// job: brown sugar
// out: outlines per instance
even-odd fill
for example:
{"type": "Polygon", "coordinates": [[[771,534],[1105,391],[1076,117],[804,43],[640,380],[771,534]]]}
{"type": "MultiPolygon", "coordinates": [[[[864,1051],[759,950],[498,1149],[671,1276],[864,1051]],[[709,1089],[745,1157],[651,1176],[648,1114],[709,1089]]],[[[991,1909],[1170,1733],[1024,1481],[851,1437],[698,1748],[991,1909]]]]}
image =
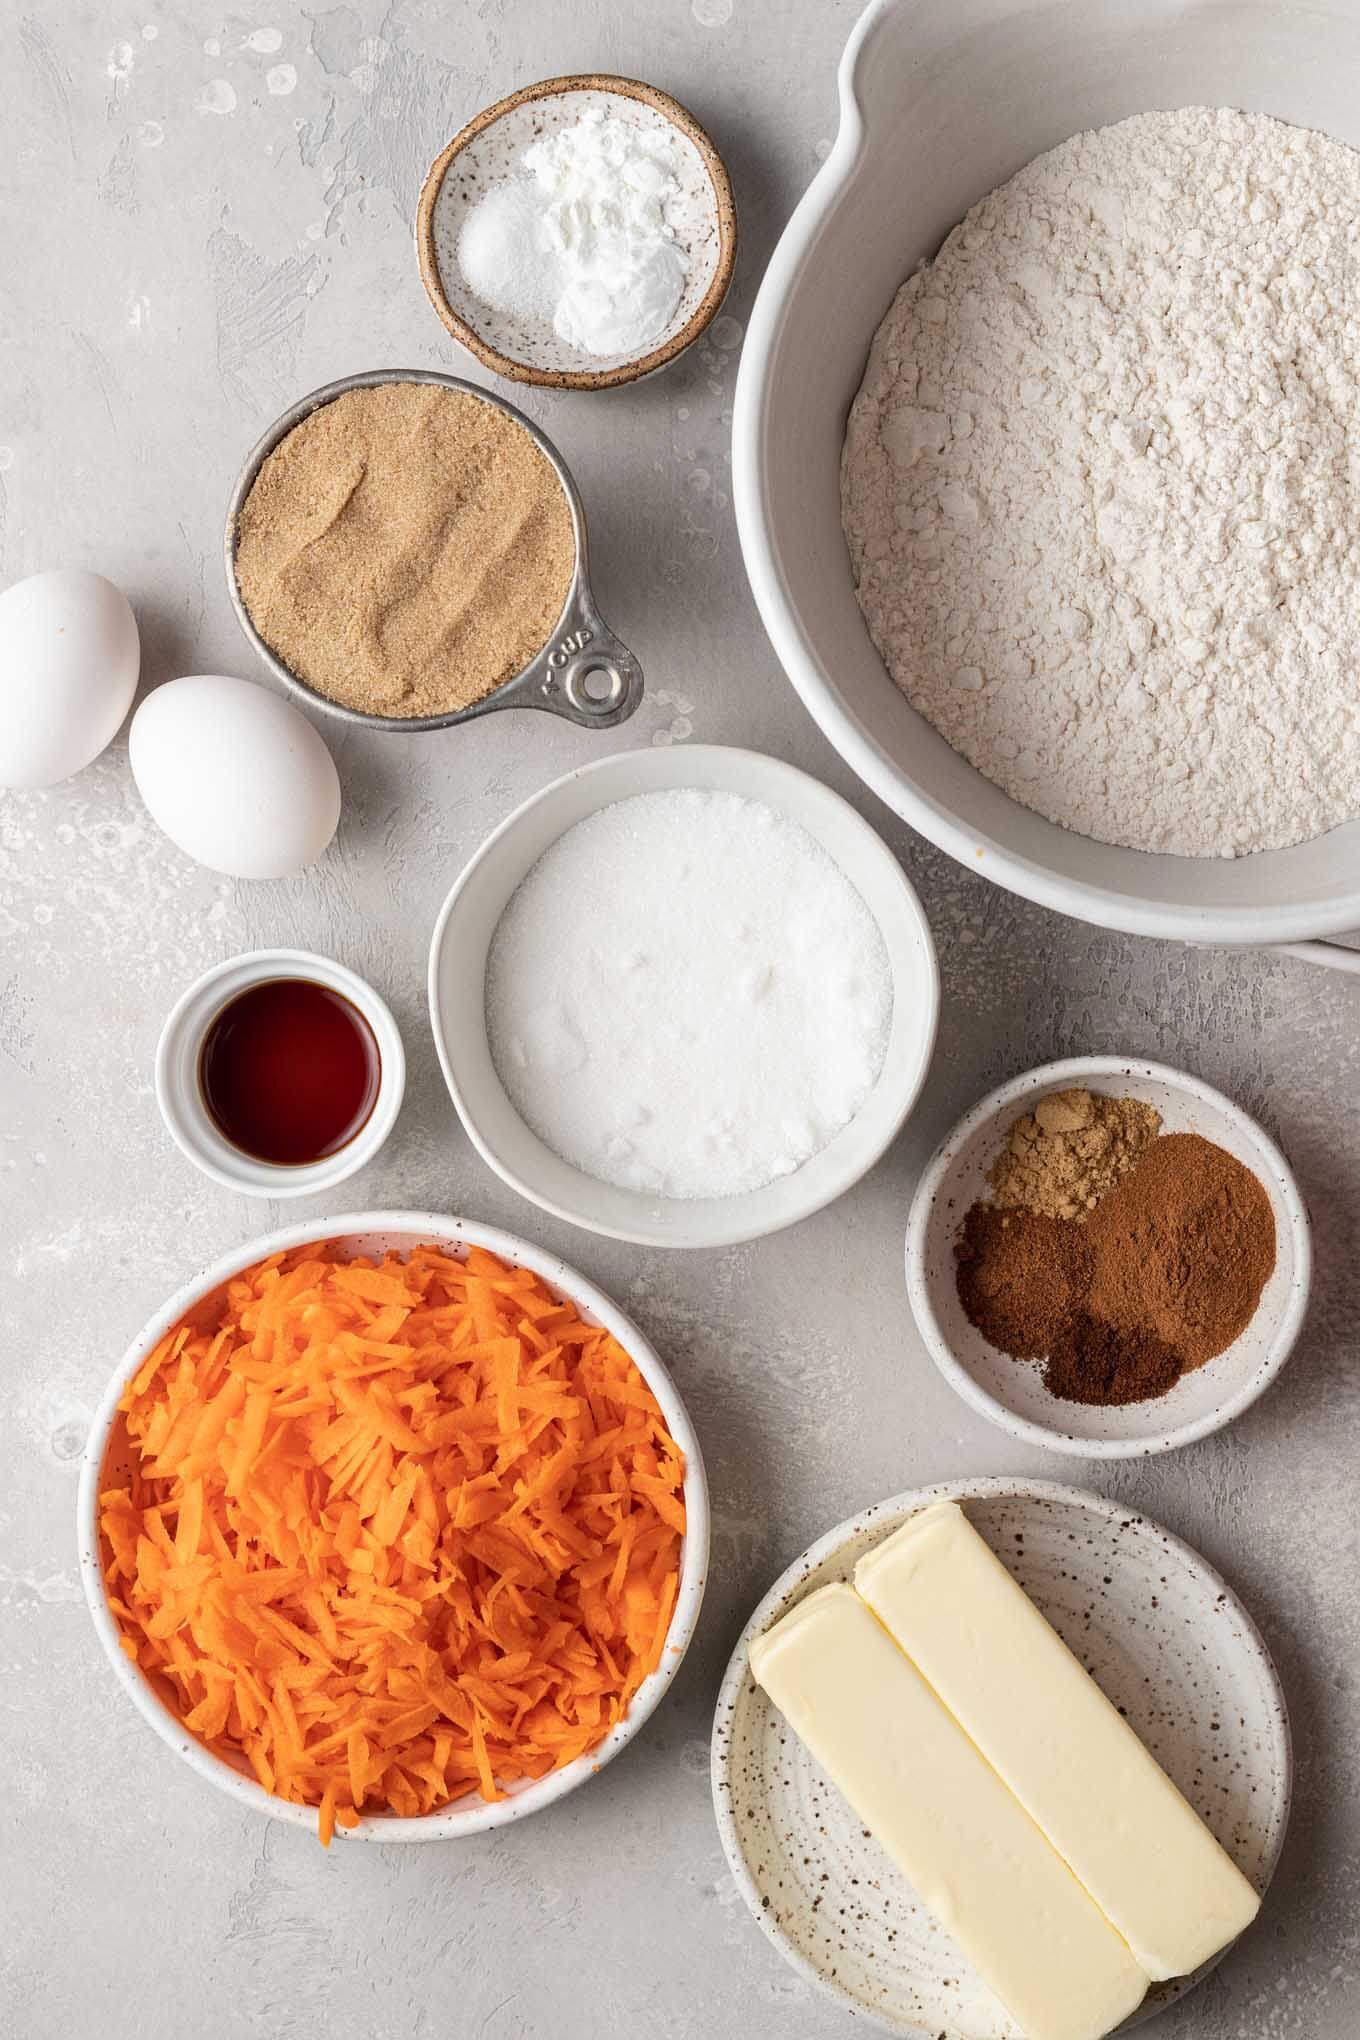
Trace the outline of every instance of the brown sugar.
{"type": "Polygon", "coordinates": [[[554,468],[524,427],[488,400],[437,385],[401,382],[350,390],[310,414],[280,442],[261,467],[236,522],[236,578],[245,606],[260,636],[297,677],[332,701],[365,712],[404,717],[438,715],[469,706],[521,670],[547,642],[563,610],[574,572],[575,538],[570,505],[554,468]]]}

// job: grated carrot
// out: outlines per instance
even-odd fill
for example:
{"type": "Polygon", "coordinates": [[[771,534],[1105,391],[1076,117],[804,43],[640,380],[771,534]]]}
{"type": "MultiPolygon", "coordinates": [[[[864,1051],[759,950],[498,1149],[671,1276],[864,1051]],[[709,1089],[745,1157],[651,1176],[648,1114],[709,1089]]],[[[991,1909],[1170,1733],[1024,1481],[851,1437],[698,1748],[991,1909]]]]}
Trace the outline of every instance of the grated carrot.
{"type": "Polygon", "coordinates": [[[428,1813],[474,1791],[491,1801],[597,1747],[659,1662],[675,1604],[684,1527],[683,1458],[646,1383],[617,1341],[556,1298],[536,1276],[475,1248],[462,1262],[431,1246],[375,1262],[313,1247],[269,1259],[229,1282],[208,1321],[177,1325],[141,1364],[120,1400],[132,1469],[100,1495],[104,1577],[124,1649],[191,1732],[222,1756],[242,1758],[267,1791],[316,1808],[322,1842],[366,1812],[428,1813]]]}

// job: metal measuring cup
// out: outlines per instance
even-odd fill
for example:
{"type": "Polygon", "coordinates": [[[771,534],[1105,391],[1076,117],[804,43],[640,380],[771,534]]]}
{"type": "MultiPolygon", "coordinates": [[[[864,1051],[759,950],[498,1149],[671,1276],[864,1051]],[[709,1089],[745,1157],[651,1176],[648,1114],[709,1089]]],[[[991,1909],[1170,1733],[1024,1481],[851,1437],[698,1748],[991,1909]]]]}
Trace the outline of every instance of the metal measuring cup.
{"type": "Polygon", "coordinates": [[[274,675],[298,698],[353,724],[399,732],[443,729],[504,708],[538,708],[585,727],[610,728],[629,718],[641,700],[645,680],[638,660],[608,627],[595,604],[589,581],[587,528],[583,504],[573,478],[558,450],[529,418],[504,399],[466,380],[429,370],[377,370],[341,378],[300,399],[276,420],[246,458],[228,507],[224,548],[228,591],[243,632],[274,675]],[[467,707],[435,716],[405,717],[370,713],[335,702],[300,679],[263,640],[245,607],[236,576],[237,523],[240,511],[267,456],[305,417],[348,391],[393,383],[431,384],[466,393],[498,408],[526,430],[555,471],[571,511],[575,545],[574,571],[562,611],[547,642],[519,672],[467,707]]]}

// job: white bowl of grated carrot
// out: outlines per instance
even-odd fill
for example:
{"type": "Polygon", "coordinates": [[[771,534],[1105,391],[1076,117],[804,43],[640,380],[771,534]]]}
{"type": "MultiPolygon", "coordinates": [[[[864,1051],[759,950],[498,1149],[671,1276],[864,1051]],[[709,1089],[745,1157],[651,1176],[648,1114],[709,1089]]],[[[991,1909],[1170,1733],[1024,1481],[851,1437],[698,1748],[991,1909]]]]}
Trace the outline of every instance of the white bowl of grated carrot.
{"type": "Polygon", "coordinates": [[[695,1628],[708,1567],[709,1505],[699,1441],[664,1366],[638,1330],[594,1284],[515,1235],[447,1216],[401,1211],[353,1215],[287,1228],[239,1247],[178,1291],[129,1346],[96,1413],[82,1466],[77,1514],[81,1578],[95,1627],[117,1678],[151,1726],[200,1775],[258,1813],[383,1844],[457,1838],[537,1812],[594,1775],[643,1725],[676,1673],[695,1628]]]}

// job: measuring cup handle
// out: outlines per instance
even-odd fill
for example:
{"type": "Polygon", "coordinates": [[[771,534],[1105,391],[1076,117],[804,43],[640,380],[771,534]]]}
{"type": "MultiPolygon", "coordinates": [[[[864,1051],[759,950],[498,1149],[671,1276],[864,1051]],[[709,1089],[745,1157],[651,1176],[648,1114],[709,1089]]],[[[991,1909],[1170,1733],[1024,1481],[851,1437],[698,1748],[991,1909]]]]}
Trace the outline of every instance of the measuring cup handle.
{"type": "Polygon", "coordinates": [[[609,728],[628,718],[640,703],[645,685],[641,664],[603,620],[586,586],[577,587],[556,633],[535,662],[537,706],[583,726],[609,728]]]}

